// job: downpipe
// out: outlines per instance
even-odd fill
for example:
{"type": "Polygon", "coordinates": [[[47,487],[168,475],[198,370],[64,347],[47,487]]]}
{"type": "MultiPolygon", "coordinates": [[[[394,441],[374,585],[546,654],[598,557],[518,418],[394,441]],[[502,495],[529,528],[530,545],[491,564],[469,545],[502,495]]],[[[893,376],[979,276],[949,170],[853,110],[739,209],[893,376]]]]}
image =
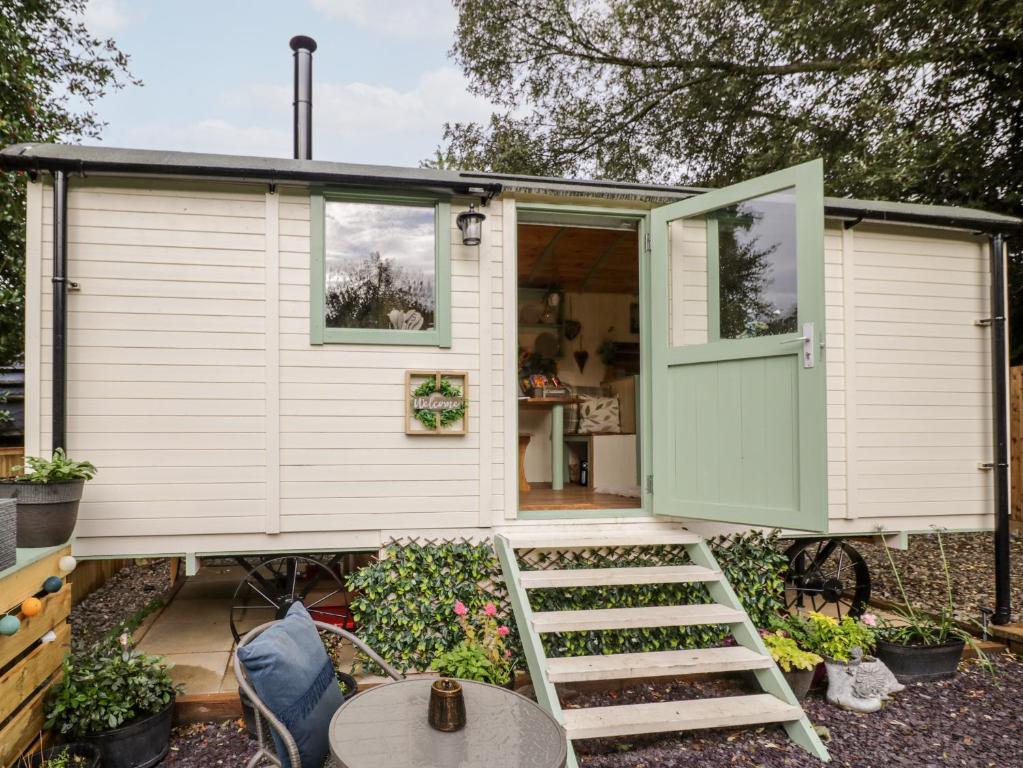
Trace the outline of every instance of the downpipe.
{"type": "Polygon", "coordinates": [[[68,291],[67,268],[67,172],[56,169],[53,173],[53,268],[52,285],[53,289],[52,306],[53,319],[52,350],[52,449],[66,448],[67,360],[67,295],[68,291]]]}
{"type": "Polygon", "coordinates": [[[1005,625],[1011,622],[1010,547],[1010,498],[1008,409],[1009,405],[1007,322],[1007,254],[1005,234],[997,233],[990,236],[991,317],[992,417],[994,491],[995,534],[994,539],[995,585],[995,609],[990,621],[997,625],[1005,625]]]}

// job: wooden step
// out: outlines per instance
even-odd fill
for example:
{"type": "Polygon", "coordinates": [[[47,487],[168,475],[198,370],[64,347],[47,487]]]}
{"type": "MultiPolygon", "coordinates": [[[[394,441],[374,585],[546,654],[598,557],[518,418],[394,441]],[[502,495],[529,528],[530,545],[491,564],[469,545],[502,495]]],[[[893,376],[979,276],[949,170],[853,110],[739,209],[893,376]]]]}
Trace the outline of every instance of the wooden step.
{"type": "Polygon", "coordinates": [[[612,547],[634,547],[696,544],[701,540],[699,535],[680,529],[670,529],[661,531],[650,531],[634,532],[624,531],[565,533],[527,533],[508,535],[508,539],[513,548],[518,549],[553,550],[572,549],[592,549],[612,547]]]}
{"type": "Polygon", "coordinates": [[[770,694],[749,695],[671,702],[661,702],[563,710],[564,721],[569,740],[651,733],[746,726],[767,723],[778,723],[798,720],[804,715],[800,707],[787,704],[770,694]]]}
{"type": "Polygon", "coordinates": [[[743,622],[744,612],[712,603],[708,604],[689,605],[539,612],[533,615],[533,630],[539,633],[597,630],[628,629],[696,625],[731,624],[743,622]]]}
{"type": "Polygon", "coordinates": [[[716,581],[721,577],[720,572],[701,566],[686,565],[681,566],[632,567],[618,568],[552,570],[522,571],[520,577],[521,583],[525,589],[548,588],[610,586],[701,582],[716,581]]]}
{"type": "Polygon", "coordinates": [[[548,678],[551,683],[604,680],[718,673],[769,668],[773,663],[770,657],[740,646],[716,648],[553,658],[547,661],[548,678]]]}

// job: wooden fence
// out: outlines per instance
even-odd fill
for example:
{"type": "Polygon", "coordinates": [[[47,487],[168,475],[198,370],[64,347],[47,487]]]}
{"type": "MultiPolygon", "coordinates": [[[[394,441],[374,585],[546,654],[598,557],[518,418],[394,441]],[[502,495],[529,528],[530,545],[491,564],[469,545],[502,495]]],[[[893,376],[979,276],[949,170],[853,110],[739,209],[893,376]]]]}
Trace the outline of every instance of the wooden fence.
{"type": "Polygon", "coordinates": [[[21,447],[0,448],[0,477],[7,477],[11,475],[14,466],[23,465],[24,449],[21,447]]]}
{"type": "Polygon", "coordinates": [[[1023,366],[1010,367],[1010,480],[1011,484],[1010,515],[1014,529],[1023,528],[1023,366]]]}

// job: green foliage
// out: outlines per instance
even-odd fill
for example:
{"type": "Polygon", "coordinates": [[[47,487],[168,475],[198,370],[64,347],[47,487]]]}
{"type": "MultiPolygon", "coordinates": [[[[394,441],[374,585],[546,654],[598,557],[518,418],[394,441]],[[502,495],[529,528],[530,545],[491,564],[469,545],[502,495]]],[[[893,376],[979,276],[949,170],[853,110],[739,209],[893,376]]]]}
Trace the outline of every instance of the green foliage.
{"type": "MultiPolygon", "coordinates": [[[[103,125],[91,108],[104,94],[129,82],[140,84],[128,73],[128,57],[117,48],[113,40],[95,38],[81,22],[88,0],[12,0],[0,6],[0,147],[21,142],[73,141],[83,137],[98,137],[103,125]]],[[[22,174],[0,172],[0,366],[20,360],[24,349],[24,313],[25,183],[22,174]]]]}
{"type": "MultiPolygon", "coordinates": [[[[445,396],[459,398],[463,397],[462,390],[455,386],[446,378],[441,378],[439,387],[433,379],[422,382],[411,394],[418,397],[427,396],[435,392],[439,392],[445,396]]],[[[464,398],[458,408],[445,409],[439,413],[440,421],[440,426],[446,426],[455,422],[464,417],[465,413],[465,404],[464,398]]],[[[437,419],[437,412],[425,409],[416,409],[413,416],[427,428],[434,429],[438,428],[437,419]]]]}
{"type": "Polygon", "coordinates": [[[170,678],[167,666],[161,658],[142,654],[131,647],[128,635],[122,635],[119,640],[99,644],[87,654],[77,657],[65,656],[62,679],[53,687],[47,706],[46,729],[57,728],[61,734],[72,736],[87,736],[116,728],[136,718],[160,712],[172,701],[179,689],[170,678]]]}
{"type": "Polygon", "coordinates": [[[451,607],[459,600],[473,614],[480,612],[488,601],[496,602],[500,614],[507,615],[506,598],[496,555],[489,544],[465,541],[394,543],[387,547],[384,558],[359,570],[347,579],[348,588],[358,593],[350,604],[359,628],[359,635],[387,660],[401,670],[425,670],[441,654],[456,647],[464,638],[464,631],[451,607]]]}
{"type": "MultiPolygon", "coordinates": [[[[426,670],[436,657],[457,647],[463,638],[459,623],[449,607],[460,599],[474,615],[490,600],[498,605],[498,615],[511,630],[504,644],[511,651],[513,668],[523,668],[524,661],[515,623],[512,619],[498,561],[490,545],[461,542],[391,545],[383,560],[361,569],[348,580],[350,588],[359,592],[352,604],[361,637],[399,669],[426,670]]],[[[754,532],[709,541],[721,566],[756,625],[767,627],[784,606],[784,556],[778,552],[777,535],[754,532]]],[[[552,634],[543,637],[549,657],[717,646],[729,635],[726,627],[701,626],[552,634]]],[[[705,586],[698,584],[662,584],[534,590],[529,595],[535,611],[581,609],[597,604],[630,607],[712,602],[705,586]]],[[[689,564],[688,554],[681,547],[625,548],[564,552],[530,552],[519,562],[523,569],[627,567],[689,564]]]]}
{"type": "Polygon", "coordinates": [[[432,669],[444,676],[478,681],[498,685],[504,685],[509,682],[510,672],[507,666],[495,663],[487,654],[486,650],[479,644],[463,641],[454,648],[439,655],[431,664],[432,669]]]}
{"type": "MultiPolygon", "coordinates": [[[[91,480],[98,472],[94,465],[87,461],[77,461],[69,459],[62,448],[58,448],[53,451],[51,459],[46,459],[39,457],[25,457],[28,472],[19,480],[36,484],[56,483],[80,480],[91,480]]],[[[13,468],[16,473],[26,468],[19,466],[13,468]]]]}
{"type": "Polygon", "coordinates": [[[773,659],[783,671],[788,672],[794,669],[803,670],[813,669],[824,660],[820,655],[800,649],[795,640],[781,631],[763,634],[763,640],[773,659]]]}
{"type": "Polygon", "coordinates": [[[861,620],[846,616],[840,620],[814,611],[804,616],[793,614],[785,619],[783,627],[799,648],[836,661],[847,662],[852,659],[852,649],[858,647],[866,654],[872,653],[875,645],[875,631],[861,620]]]}

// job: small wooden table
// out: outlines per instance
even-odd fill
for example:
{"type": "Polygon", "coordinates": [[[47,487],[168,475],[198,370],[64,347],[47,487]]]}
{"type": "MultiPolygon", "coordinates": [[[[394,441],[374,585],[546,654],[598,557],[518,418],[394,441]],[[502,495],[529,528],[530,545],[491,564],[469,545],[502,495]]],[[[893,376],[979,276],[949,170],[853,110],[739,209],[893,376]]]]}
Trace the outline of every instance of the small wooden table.
{"type": "Polygon", "coordinates": [[[419,678],[388,683],[365,691],[348,700],[337,710],[330,723],[329,738],[331,753],[340,768],[553,768],[564,768],[567,756],[566,733],[555,719],[532,701],[507,689],[476,682],[462,680],[467,720],[465,728],[452,733],[437,731],[428,724],[428,705],[433,678],[419,678]]]}
{"type": "Polygon", "coordinates": [[[562,490],[564,486],[564,406],[576,404],[580,402],[579,398],[571,397],[531,397],[518,400],[520,407],[535,409],[551,409],[552,477],[552,490],[562,490]]]}

